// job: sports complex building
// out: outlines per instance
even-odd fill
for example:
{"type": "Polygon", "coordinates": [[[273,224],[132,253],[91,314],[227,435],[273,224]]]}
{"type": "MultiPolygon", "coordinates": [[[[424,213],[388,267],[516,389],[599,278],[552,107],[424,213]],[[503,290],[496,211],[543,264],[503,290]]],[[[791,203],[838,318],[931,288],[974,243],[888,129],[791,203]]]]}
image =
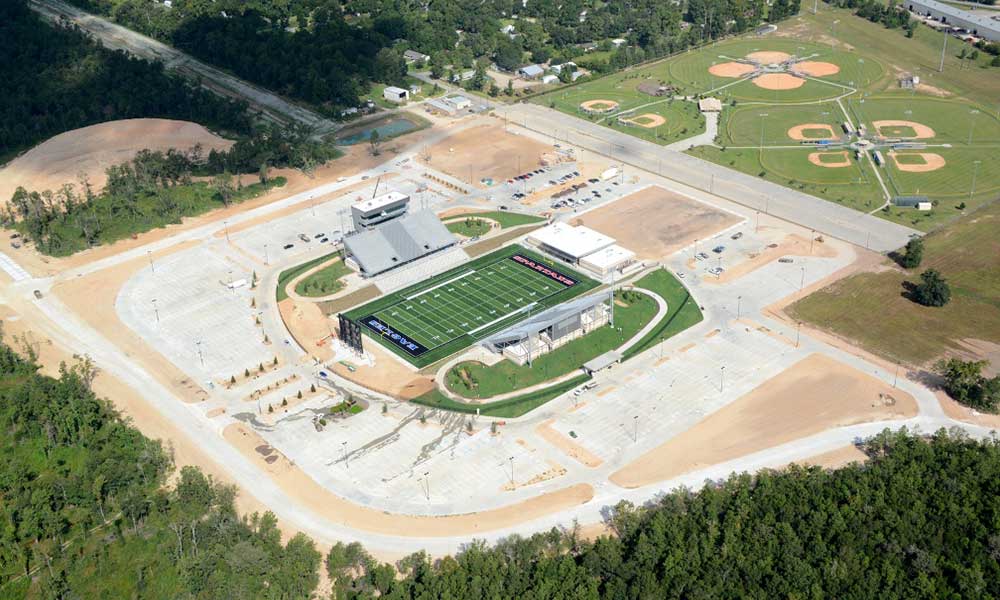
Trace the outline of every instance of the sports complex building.
{"type": "Polygon", "coordinates": [[[550,255],[583,268],[602,279],[611,275],[627,273],[642,267],[636,261],[635,253],[617,244],[615,239],[584,226],[572,226],[562,222],[549,225],[532,233],[527,239],[527,243],[550,255]]]}
{"type": "Polygon", "coordinates": [[[454,246],[458,241],[431,210],[421,210],[388,220],[368,229],[359,230],[344,238],[345,264],[367,278],[412,262],[418,259],[454,246]]]}

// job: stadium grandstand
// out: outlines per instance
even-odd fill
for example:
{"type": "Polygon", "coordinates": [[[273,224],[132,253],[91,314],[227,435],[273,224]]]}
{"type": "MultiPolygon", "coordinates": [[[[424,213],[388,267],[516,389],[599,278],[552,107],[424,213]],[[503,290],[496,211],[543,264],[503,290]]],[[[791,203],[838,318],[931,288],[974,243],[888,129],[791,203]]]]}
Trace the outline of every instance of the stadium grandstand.
{"type": "Polygon", "coordinates": [[[422,257],[436,253],[455,245],[457,241],[432,211],[422,210],[407,214],[369,229],[357,232],[344,238],[344,246],[347,257],[345,262],[365,277],[370,277],[412,262],[422,257]]]}

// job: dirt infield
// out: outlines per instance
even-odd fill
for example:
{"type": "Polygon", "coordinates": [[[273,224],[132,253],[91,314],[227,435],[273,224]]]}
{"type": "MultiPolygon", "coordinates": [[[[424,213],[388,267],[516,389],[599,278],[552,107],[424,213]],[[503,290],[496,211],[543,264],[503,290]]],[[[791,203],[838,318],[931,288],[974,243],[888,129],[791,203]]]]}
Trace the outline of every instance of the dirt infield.
{"type": "Polygon", "coordinates": [[[916,403],[912,396],[854,368],[821,354],[812,354],[729,405],[707,417],[690,429],[645,454],[610,477],[611,481],[628,489],[664,480],[818,433],[827,429],[859,423],[911,417],[917,414],[916,403]]]}
{"type": "Polygon", "coordinates": [[[789,90],[798,88],[805,84],[805,80],[786,73],[767,73],[756,77],[752,80],[755,85],[761,88],[771,90],[789,90]]]}
{"type": "Polygon", "coordinates": [[[485,124],[466,129],[435,144],[420,154],[419,160],[439,170],[479,188],[487,188],[480,180],[491,177],[494,181],[503,181],[518,174],[518,162],[522,172],[538,168],[543,154],[550,151],[551,147],[529,137],[505,132],[501,124],[485,124]]]}
{"type": "Polygon", "coordinates": [[[789,129],[787,133],[788,137],[796,141],[817,140],[832,140],[837,139],[837,135],[832,126],[824,124],[809,123],[795,126],[789,129]],[[827,132],[819,135],[811,135],[814,131],[821,132],[827,132]]]}
{"type": "Polygon", "coordinates": [[[642,260],[659,260],[690,244],[695,239],[703,239],[738,222],[740,218],[692,199],[656,186],[650,186],[598,209],[585,213],[578,221],[587,226],[620,240],[642,260]]]}
{"type": "Polygon", "coordinates": [[[851,162],[847,151],[842,151],[838,152],[813,152],[808,155],[809,162],[817,166],[828,168],[843,168],[851,166],[851,162]],[[822,160],[827,157],[837,157],[841,160],[834,161],[822,160]]]}
{"type": "Polygon", "coordinates": [[[821,77],[833,75],[840,72],[840,67],[835,64],[827,62],[809,61],[803,61],[793,65],[792,70],[805,75],[815,77],[821,77]]]}
{"type": "Polygon", "coordinates": [[[67,183],[77,184],[79,173],[84,173],[95,191],[101,190],[106,182],[105,170],[110,166],[130,160],[139,150],[146,149],[164,151],[171,148],[187,150],[198,144],[202,145],[205,157],[211,149],[227,149],[234,143],[221,138],[195,123],[162,119],[130,119],[103,123],[63,133],[51,138],[14,160],[0,172],[0,201],[7,202],[19,185],[34,191],[55,190],[67,183]]]}
{"type": "Polygon", "coordinates": [[[756,70],[755,66],[750,64],[735,62],[728,62],[714,65],[709,68],[709,73],[714,76],[730,78],[740,77],[750,73],[756,70]]]}
{"type": "Polygon", "coordinates": [[[626,122],[644,128],[655,128],[666,123],[666,119],[660,115],[652,113],[644,113],[644,114],[622,120],[626,122]]]}
{"type": "Polygon", "coordinates": [[[944,158],[938,154],[934,153],[925,153],[909,152],[900,154],[891,151],[888,155],[892,158],[897,169],[904,172],[928,172],[937,170],[945,166],[946,162],[944,158]],[[905,158],[901,161],[901,157],[919,157],[923,159],[923,163],[908,162],[905,158]]]}
{"type": "Polygon", "coordinates": [[[873,121],[872,125],[878,130],[879,134],[885,137],[895,137],[915,139],[919,139],[932,138],[936,135],[933,129],[922,124],[910,121],[900,120],[882,120],[880,121],[873,121]],[[883,132],[882,129],[901,128],[908,128],[913,129],[914,135],[900,135],[899,133],[883,132]]]}
{"type": "Polygon", "coordinates": [[[746,58],[755,62],[762,64],[772,64],[781,63],[791,58],[790,54],[784,52],[774,51],[758,51],[746,55],[746,58]]]}
{"type": "Polygon", "coordinates": [[[619,103],[611,100],[596,99],[580,103],[580,107],[587,112],[605,113],[615,110],[619,107],[619,103]]]}

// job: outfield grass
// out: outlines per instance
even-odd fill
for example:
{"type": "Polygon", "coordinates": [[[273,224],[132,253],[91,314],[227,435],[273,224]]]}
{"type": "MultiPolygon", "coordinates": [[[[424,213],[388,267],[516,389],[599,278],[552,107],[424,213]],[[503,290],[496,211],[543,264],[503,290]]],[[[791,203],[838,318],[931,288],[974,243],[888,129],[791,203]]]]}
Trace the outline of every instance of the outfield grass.
{"type": "Polygon", "coordinates": [[[762,139],[765,146],[786,146],[800,144],[788,136],[788,132],[792,127],[807,124],[823,124],[832,127],[834,138],[844,134],[840,124],[844,121],[844,114],[835,103],[821,103],[800,106],[793,105],[779,106],[740,105],[734,107],[726,107],[720,122],[720,144],[727,146],[760,146],[762,139]]]}
{"type": "Polygon", "coordinates": [[[342,260],[337,261],[301,280],[295,287],[295,292],[301,296],[310,297],[319,297],[331,294],[343,288],[345,284],[341,281],[342,277],[351,273],[351,269],[346,266],[342,260]]]}
{"type": "Polygon", "coordinates": [[[636,282],[636,286],[650,291],[658,295],[667,302],[668,312],[649,333],[624,353],[623,360],[627,360],[702,321],[703,317],[696,301],[691,297],[690,293],[676,277],[665,269],[659,269],[644,276],[636,282]]]}
{"type": "Polygon", "coordinates": [[[468,361],[457,364],[448,373],[445,383],[450,391],[467,398],[487,398],[532,386],[562,376],[579,368],[584,363],[608,351],[619,347],[647,325],[657,312],[657,303],[650,297],[643,294],[618,291],[616,295],[617,302],[627,302],[628,306],[615,306],[615,327],[605,326],[591,332],[533,360],[531,365],[519,365],[508,358],[488,367],[477,361],[468,361]]]}
{"type": "Polygon", "coordinates": [[[577,377],[549,387],[512,398],[493,402],[472,404],[454,401],[436,389],[409,401],[416,404],[448,411],[502,418],[515,418],[523,415],[589,380],[591,376],[583,374],[577,377]]]}
{"type": "MultiPolygon", "coordinates": [[[[873,121],[894,120],[912,121],[934,129],[935,137],[920,141],[937,144],[946,143],[966,146],[970,143],[995,145],[1000,144],[1000,123],[995,112],[983,106],[961,100],[920,97],[879,96],[847,100],[845,104],[855,121],[866,123],[871,129],[873,121]]],[[[1000,68],[992,75],[1000,79],[1000,68]]],[[[905,131],[888,135],[906,135],[905,131]]]]}
{"type": "Polygon", "coordinates": [[[1000,202],[994,202],[966,218],[948,225],[926,236],[923,265],[910,272],[894,269],[851,276],[816,292],[790,306],[788,312],[792,317],[856,342],[867,350],[884,357],[914,365],[925,365],[946,353],[960,348],[962,339],[978,339],[1000,344],[1000,270],[996,259],[1000,254],[1000,202]],[[904,282],[918,283],[920,272],[928,268],[938,269],[949,282],[952,292],[952,300],[942,308],[923,307],[903,297],[904,282]]]}
{"type": "Polygon", "coordinates": [[[417,367],[424,367],[452,354],[527,317],[530,312],[537,312],[583,294],[597,286],[598,282],[562,265],[557,265],[545,258],[518,245],[511,245],[428,279],[418,284],[384,296],[347,313],[347,317],[361,323],[365,334],[417,367]],[[567,286],[511,259],[516,253],[576,280],[575,284],[567,286]],[[372,328],[377,325],[391,334],[379,335],[372,328]],[[410,350],[402,348],[403,339],[416,346],[410,350]]]}

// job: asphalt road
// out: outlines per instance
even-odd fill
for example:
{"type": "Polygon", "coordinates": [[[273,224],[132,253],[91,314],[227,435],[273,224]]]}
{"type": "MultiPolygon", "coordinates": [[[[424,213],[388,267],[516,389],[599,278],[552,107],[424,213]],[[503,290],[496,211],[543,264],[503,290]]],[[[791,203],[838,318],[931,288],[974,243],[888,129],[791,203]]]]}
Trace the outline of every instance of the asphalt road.
{"type": "Polygon", "coordinates": [[[153,39],[76,8],[58,0],[29,0],[28,6],[50,21],[56,22],[61,20],[71,22],[92,35],[106,47],[115,50],[123,50],[135,56],[149,60],[162,62],[167,69],[189,77],[200,78],[204,87],[219,94],[244,100],[270,118],[282,122],[294,121],[313,129],[316,136],[339,129],[340,125],[308,109],[290,102],[270,92],[195,59],[176,49],[153,39]]]}
{"type": "Polygon", "coordinates": [[[567,142],[608,157],[615,161],[658,174],[684,185],[708,192],[750,208],[814,230],[818,233],[881,252],[886,252],[904,246],[911,235],[921,233],[916,230],[751,176],[672,150],[543,106],[523,103],[496,109],[512,123],[552,137],[554,143],[567,142]]]}

